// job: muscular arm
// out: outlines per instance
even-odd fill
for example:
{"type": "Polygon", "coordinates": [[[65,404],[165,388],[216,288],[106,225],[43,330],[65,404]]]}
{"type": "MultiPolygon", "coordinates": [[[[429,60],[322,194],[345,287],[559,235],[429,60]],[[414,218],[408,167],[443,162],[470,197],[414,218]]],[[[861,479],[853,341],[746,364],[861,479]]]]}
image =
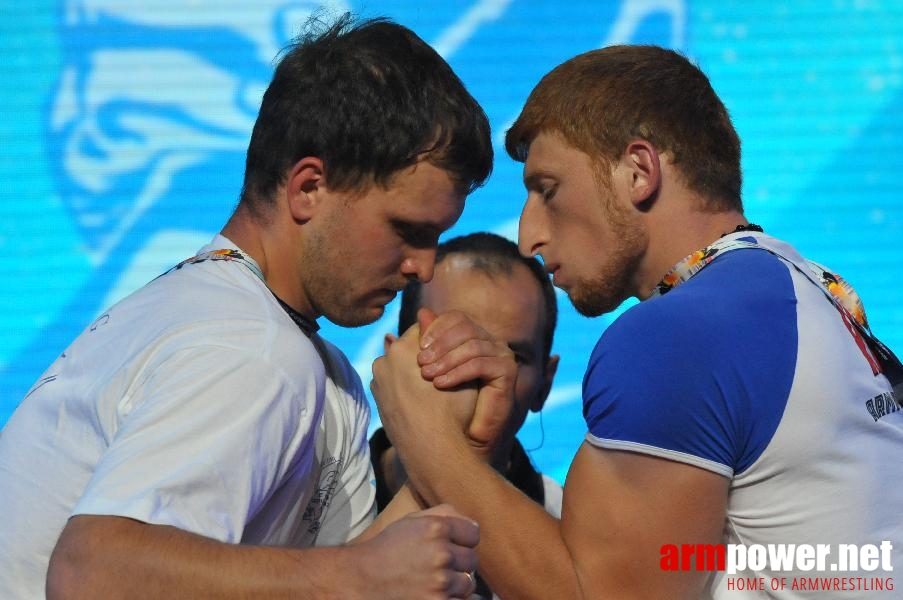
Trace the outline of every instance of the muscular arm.
{"type": "Polygon", "coordinates": [[[728,479],[695,467],[650,456],[583,446],[575,459],[565,487],[562,520],[557,521],[503,479],[485,461],[485,457],[467,436],[468,424],[461,417],[472,414],[477,392],[457,391],[448,396],[423,379],[415,359],[418,350],[414,336],[402,337],[374,367],[375,380],[372,388],[386,426],[416,491],[429,503],[448,502],[481,524],[481,542],[478,549],[481,573],[499,596],[527,600],[534,598],[616,598],[696,597],[709,573],[661,571],[661,547],[665,544],[719,543],[724,522],[728,479]],[[470,411],[461,408],[468,401],[470,411]]]}
{"type": "Polygon", "coordinates": [[[716,544],[720,542],[724,525],[728,484],[728,478],[696,467],[644,454],[600,449],[584,442],[572,463],[565,488],[561,526],[562,536],[573,559],[583,598],[698,598],[709,575],[706,571],[662,571],[661,566],[661,547],[666,544],[716,544]]]}
{"type": "Polygon", "coordinates": [[[480,523],[482,539],[478,548],[481,574],[500,597],[524,599],[557,597],[566,598],[697,598],[709,573],[692,571],[664,571],[660,569],[661,549],[664,544],[715,544],[720,542],[724,519],[728,479],[692,466],[645,455],[600,449],[584,444],[574,460],[564,490],[563,514],[560,523],[461,445],[457,446],[432,439],[429,447],[410,444],[406,465],[414,484],[430,503],[449,502],[480,523]]]}
{"type": "Polygon", "coordinates": [[[449,502],[480,524],[481,540],[477,550],[480,574],[499,597],[524,599],[579,598],[576,572],[560,529],[560,522],[508,482],[486,463],[476,456],[466,444],[446,446],[444,442],[421,454],[427,444],[420,446],[409,445],[411,452],[401,450],[411,481],[428,503],[449,502]]]}
{"type": "Polygon", "coordinates": [[[54,599],[125,597],[137,599],[166,597],[215,598],[290,598],[304,597],[330,599],[468,598],[472,582],[462,574],[476,566],[471,548],[478,542],[478,527],[445,506],[405,517],[389,525],[375,537],[353,545],[305,550],[228,544],[168,526],[152,525],[122,517],[81,515],[70,518],[52,554],[47,580],[47,598],[54,599]]]}
{"type": "Polygon", "coordinates": [[[175,590],[183,597],[252,597],[256,595],[276,598],[289,597],[298,590],[309,589],[329,597],[330,583],[349,567],[349,550],[342,548],[308,551],[230,545],[168,526],[147,524],[122,517],[81,515],[69,519],[51,558],[47,582],[47,598],[92,598],[111,597],[154,598],[171,596],[175,590]]]}

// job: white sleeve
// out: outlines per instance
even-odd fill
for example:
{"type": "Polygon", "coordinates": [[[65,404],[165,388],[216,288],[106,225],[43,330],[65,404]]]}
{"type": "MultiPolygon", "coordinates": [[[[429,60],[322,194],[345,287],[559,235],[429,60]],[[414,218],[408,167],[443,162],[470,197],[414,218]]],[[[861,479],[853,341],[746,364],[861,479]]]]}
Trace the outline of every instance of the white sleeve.
{"type": "Polygon", "coordinates": [[[313,452],[317,398],[322,396],[324,371],[312,347],[308,357],[298,357],[310,366],[302,380],[288,377],[264,358],[230,348],[209,345],[179,350],[136,383],[120,404],[118,426],[72,514],[98,514],[123,516],[154,524],[166,524],[223,541],[238,543],[248,522],[300,456],[313,452]]]}
{"type": "Polygon", "coordinates": [[[548,513],[556,518],[560,519],[562,506],[563,492],[561,485],[546,474],[542,474],[542,478],[544,490],[544,507],[548,513]]]}

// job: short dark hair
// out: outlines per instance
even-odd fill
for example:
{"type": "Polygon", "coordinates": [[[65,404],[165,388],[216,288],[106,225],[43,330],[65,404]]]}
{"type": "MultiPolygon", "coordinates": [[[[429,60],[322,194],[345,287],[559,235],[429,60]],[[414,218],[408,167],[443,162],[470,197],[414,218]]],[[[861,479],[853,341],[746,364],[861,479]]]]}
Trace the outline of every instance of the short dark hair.
{"type": "Polygon", "coordinates": [[[684,177],[688,187],[701,195],[710,210],[742,210],[741,190],[740,142],[726,108],[713,89],[706,75],[684,56],[672,50],[650,45],[619,45],[586,52],[563,63],[546,75],[532,91],[521,113],[506,135],[506,149],[511,158],[525,162],[530,144],[541,131],[559,133],[565,141],[606,166],[617,160],[631,139],[640,138],[653,143],[659,151],[671,153],[673,163],[684,177]]]}
{"type": "Polygon", "coordinates": [[[241,200],[253,207],[268,205],[289,168],[306,155],[323,159],[328,185],[338,190],[361,190],[373,183],[386,186],[396,172],[423,159],[449,172],[463,193],[469,193],[482,184],[491,172],[493,155],[489,122],[483,110],[440,54],[409,29],[384,18],[357,21],[347,12],[329,26],[316,16],[306,23],[305,31],[286,49],[265,92],[249,145],[241,200]]]}
{"type": "MultiPolygon", "coordinates": [[[[500,273],[510,275],[513,271],[513,265],[520,264],[526,266],[539,284],[545,305],[544,318],[543,343],[544,359],[550,356],[557,319],[557,303],[555,290],[548,275],[540,262],[535,258],[521,255],[515,243],[499,235],[487,232],[477,232],[449,239],[438,246],[435,261],[437,266],[450,255],[465,255],[470,259],[471,268],[481,271],[492,277],[500,273]]],[[[410,279],[402,293],[398,329],[399,336],[416,322],[416,314],[421,306],[421,294],[423,283],[415,279],[410,279]]]]}

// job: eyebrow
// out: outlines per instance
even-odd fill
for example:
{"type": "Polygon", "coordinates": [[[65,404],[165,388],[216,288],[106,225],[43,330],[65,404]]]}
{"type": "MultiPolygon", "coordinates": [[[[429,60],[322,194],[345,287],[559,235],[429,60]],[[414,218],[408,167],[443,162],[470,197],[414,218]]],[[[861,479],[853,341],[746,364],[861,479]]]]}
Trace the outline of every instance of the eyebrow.
{"type": "Polygon", "coordinates": [[[523,176],[523,181],[526,189],[531,190],[539,189],[541,180],[548,178],[553,180],[554,178],[548,171],[537,170],[523,176]]]}

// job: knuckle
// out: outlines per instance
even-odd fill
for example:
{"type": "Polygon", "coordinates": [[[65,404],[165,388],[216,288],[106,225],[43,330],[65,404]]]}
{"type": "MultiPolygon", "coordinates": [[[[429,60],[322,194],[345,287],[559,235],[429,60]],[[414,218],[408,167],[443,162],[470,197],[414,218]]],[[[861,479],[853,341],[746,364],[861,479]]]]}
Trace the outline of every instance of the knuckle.
{"type": "Polygon", "coordinates": [[[459,381],[468,381],[473,378],[474,369],[475,365],[466,362],[465,364],[456,366],[456,367],[448,371],[448,375],[459,381]]]}
{"type": "Polygon", "coordinates": [[[438,571],[433,578],[435,589],[443,592],[450,589],[453,584],[453,574],[449,571],[443,569],[438,571]]]}
{"type": "Polygon", "coordinates": [[[443,540],[449,536],[449,525],[444,518],[436,516],[422,518],[423,535],[428,540],[443,540]]]}
{"type": "Polygon", "coordinates": [[[434,550],[433,563],[434,567],[438,569],[445,569],[454,565],[454,554],[450,548],[446,545],[442,544],[434,550]]]}

